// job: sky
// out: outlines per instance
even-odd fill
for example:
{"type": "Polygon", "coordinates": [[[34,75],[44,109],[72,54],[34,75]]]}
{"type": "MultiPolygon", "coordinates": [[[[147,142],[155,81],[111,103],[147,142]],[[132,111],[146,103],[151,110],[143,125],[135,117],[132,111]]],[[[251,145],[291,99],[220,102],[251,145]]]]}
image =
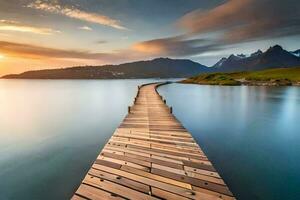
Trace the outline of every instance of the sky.
{"type": "Polygon", "coordinates": [[[220,58],[235,54],[249,54],[259,49],[264,50],[276,44],[282,45],[286,50],[293,50],[300,49],[300,6],[297,0],[183,0],[8,0],[0,0],[0,76],[5,74],[18,73],[25,71],[74,66],[113,64],[164,57],[188,59],[210,66],[217,62],[220,58]]]}

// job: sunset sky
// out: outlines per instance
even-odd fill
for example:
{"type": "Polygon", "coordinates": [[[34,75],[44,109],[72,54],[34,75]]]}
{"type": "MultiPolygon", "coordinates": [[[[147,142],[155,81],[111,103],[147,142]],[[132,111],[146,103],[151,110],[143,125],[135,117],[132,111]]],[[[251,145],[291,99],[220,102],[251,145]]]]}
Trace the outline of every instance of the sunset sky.
{"type": "Polygon", "coordinates": [[[279,44],[288,50],[295,50],[300,48],[300,7],[298,1],[294,0],[196,0],[43,0],[0,0],[0,76],[9,73],[17,73],[30,70],[74,66],[79,65],[97,65],[111,63],[118,63],[155,58],[156,57],[188,58],[206,65],[211,66],[219,59],[232,53],[243,53],[248,54],[259,49],[266,50],[270,45],[279,44]]]}

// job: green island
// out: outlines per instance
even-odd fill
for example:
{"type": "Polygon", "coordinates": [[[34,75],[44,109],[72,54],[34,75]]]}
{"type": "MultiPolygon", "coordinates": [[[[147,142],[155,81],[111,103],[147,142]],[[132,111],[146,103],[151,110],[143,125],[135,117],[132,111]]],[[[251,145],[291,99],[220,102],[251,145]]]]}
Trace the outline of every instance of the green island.
{"type": "Polygon", "coordinates": [[[282,86],[295,85],[300,86],[300,67],[295,67],[293,68],[283,68],[264,70],[260,71],[248,72],[243,72],[221,73],[211,73],[201,74],[184,80],[180,82],[182,83],[202,84],[207,85],[254,85],[277,86],[282,86]]]}

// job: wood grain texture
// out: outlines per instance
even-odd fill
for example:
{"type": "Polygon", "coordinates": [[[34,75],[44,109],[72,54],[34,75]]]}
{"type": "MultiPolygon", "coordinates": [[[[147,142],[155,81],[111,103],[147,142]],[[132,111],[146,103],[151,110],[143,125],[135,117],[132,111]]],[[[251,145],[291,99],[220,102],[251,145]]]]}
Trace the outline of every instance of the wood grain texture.
{"type": "Polygon", "coordinates": [[[199,199],[203,200],[226,199],[231,200],[235,199],[233,195],[204,153],[191,135],[176,118],[155,89],[160,85],[156,83],[140,86],[133,106],[130,107],[128,114],[102,150],[72,198],[73,200],[88,199],[165,199],[199,199]]]}

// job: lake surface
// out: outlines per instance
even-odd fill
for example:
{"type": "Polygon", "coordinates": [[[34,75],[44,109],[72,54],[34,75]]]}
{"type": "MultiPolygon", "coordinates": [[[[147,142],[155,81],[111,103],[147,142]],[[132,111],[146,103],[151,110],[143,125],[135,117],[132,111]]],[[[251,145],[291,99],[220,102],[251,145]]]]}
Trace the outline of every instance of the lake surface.
{"type": "Polygon", "coordinates": [[[0,80],[0,200],[62,200],[70,198],[102,148],[126,114],[128,105],[131,105],[139,84],[156,81],[150,80],[54,80],[0,80]]]}
{"type": "Polygon", "coordinates": [[[187,85],[181,84],[172,84],[160,88],[159,91],[167,100],[168,104],[173,106],[173,111],[176,116],[194,136],[195,138],[238,199],[245,200],[296,200],[300,199],[300,106],[300,87],[280,87],[216,86],[187,85]]]}
{"type": "MultiPolygon", "coordinates": [[[[53,200],[68,199],[76,189],[85,174],[103,146],[127,113],[127,106],[132,104],[138,85],[144,83],[158,80],[146,80],[0,80],[0,200],[53,200]]],[[[174,113],[177,117],[193,135],[238,199],[244,200],[267,199],[299,199],[300,172],[300,87],[227,87],[172,84],[161,87],[159,91],[166,97],[168,104],[173,106],[174,113]]]]}

